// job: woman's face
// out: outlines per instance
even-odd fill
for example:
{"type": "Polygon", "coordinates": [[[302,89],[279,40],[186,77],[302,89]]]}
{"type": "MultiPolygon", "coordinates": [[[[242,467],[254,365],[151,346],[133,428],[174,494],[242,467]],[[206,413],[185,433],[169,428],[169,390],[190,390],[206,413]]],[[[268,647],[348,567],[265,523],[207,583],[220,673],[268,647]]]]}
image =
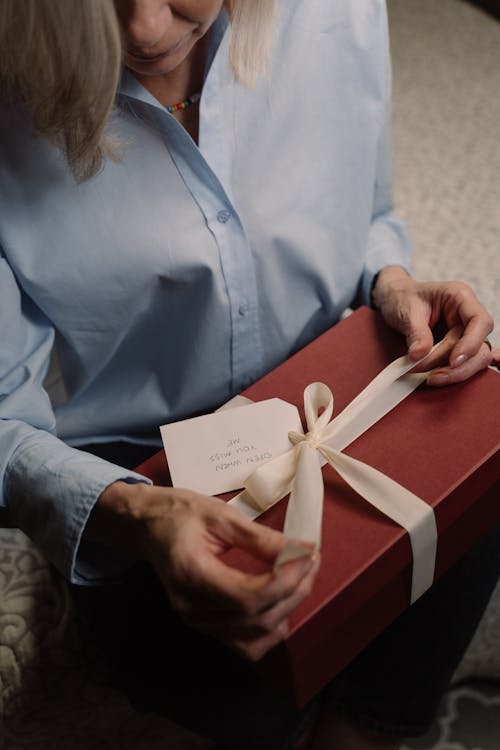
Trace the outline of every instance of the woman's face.
{"type": "Polygon", "coordinates": [[[223,5],[223,0],[133,0],[114,0],[124,37],[124,62],[127,67],[142,76],[152,76],[170,73],[182,62],[215,20],[223,5]]]}

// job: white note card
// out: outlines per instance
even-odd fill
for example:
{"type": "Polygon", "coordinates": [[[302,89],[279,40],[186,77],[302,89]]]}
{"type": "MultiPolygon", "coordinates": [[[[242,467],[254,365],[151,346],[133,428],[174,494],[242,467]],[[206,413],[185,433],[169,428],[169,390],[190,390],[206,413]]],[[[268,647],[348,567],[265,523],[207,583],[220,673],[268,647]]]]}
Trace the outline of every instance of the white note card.
{"type": "Polygon", "coordinates": [[[161,426],[160,430],[167,457],[173,485],[177,487],[185,487],[209,495],[213,495],[243,488],[246,480],[258,466],[292,448],[288,436],[289,431],[303,432],[298,411],[295,406],[277,398],[267,400],[161,426]]]}

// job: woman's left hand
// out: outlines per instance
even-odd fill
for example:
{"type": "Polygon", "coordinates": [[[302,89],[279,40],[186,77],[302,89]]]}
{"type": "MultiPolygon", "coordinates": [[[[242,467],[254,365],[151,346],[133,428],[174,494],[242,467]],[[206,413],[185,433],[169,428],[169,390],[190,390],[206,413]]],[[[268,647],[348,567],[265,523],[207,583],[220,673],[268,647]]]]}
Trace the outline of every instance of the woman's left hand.
{"type": "MultiPolygon", "coordinates": [[[[373,289],[373,301],[387,324],[404,335],[408,346],[408,355],[412,361],[418,361],[429,352],[434,343],[432,329],[439,325],[444,328],[448,354],[445,362],[435,360],[433,355],[425,362],[425,370],[434,368],[426,381],[430,385],[441,386],[463,381],[491,364],[500,365],[500,349],[491,349],[485,340],[494,327],[493,319],[467,284],[458,281],[438,282],[417,282],[410,277],[402,267],[388,266],[379,273],[373,289]]],[[[436,356],[441,356],[441,352],[436,352],[436,356]]]]}

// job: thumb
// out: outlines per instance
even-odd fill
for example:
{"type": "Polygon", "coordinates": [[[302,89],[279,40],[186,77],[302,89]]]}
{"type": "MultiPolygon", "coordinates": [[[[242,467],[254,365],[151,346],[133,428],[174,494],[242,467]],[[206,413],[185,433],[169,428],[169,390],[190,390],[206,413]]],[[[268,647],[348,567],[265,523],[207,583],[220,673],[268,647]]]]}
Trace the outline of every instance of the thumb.
{"type": "Polygon", "coordinates": [[[405,335],[408,349],[408,355],[411,361],[417,361],[427,355],[430,351],[434,342],[432,332],[430,328],[425,308],[423,306],[418,309],[411,310],[406,320],[402,323],[400,331],[405,335]]]}
{"type": "Polygon", "coordinates": [[[219,519],[224,525],[224,535],[226,539],[232,546],[236,546],[263,560],[273,562],[285,546],[286,539],[282,533],[269,527],[249,519],[240,511],[226,505],[219,519]]]}

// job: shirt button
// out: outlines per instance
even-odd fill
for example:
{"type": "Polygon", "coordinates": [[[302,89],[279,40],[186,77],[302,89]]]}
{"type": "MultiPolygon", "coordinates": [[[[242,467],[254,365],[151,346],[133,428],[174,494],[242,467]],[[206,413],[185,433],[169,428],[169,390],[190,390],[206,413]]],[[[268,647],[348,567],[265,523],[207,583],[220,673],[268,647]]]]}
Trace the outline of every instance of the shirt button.
{"type": "Polygon", "coordinates": [[[224,224],[228,222],[230,218],[230,213],[229,211],[224,209],[225,210],[220,210],[217,214],[217,221],[220,223],[224,224]]]}
{"type": "Polygon", "coordinates": [[[248,310],[248,309],[247,305],[243,304],[241,304],[238,309],[238,312],[241,317],[243,317],[247,314],[248,310]]]}

